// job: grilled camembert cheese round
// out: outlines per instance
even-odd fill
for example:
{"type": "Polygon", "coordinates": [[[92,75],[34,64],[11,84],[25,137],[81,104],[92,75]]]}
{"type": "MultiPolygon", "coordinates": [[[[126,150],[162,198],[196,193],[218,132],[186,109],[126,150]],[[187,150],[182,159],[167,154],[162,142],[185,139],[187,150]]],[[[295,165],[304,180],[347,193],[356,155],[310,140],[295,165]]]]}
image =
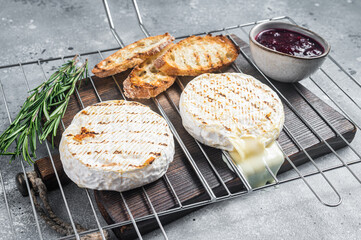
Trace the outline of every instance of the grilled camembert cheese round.
{"type": "Polygon", "coordinates": [[[69,178],[79,186],[99,190],[112,190],[121,192],[141,186],[157,180],[167,171],[169,164],[173,160],[174,152],[174,143],[173,136],[167,124],[163,118],[148,107],[136,102],[117,100],[98,103],[88,107],[76,114],[71,124],[63,133],[60,145],[60,157],[65,171],[69,178]]]}
{"type": "Polygon", "coordinates": [[[283,126],[284,122],[284,112],[282,103],[276,93],[267,86],[251,76],[238,73],[224,73],[222,74],[204,74],[194,79],[188,83],[181,96],[179,105],[183,124],[186,130],[195,138],[202,143],[214,147],[229,151],[233,159],[242,169],[249,180],[255,179],[253,186],[258,186],[264,184],[270,180],[265,167],[268,163],[269,168],[276,174],[284,160],[282,152],[274,142],[278,137],[283,126]]]}

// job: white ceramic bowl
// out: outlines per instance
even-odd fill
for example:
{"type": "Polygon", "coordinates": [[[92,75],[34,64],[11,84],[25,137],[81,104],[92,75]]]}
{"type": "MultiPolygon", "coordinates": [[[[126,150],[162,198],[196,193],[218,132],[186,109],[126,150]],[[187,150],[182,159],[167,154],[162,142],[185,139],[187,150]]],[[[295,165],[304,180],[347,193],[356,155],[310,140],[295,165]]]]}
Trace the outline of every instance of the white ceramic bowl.
{"type": "Polygon", "coordinates": [[[317,34],[307,29],[291,24],[275,21],[271,21],[258,24],[252,28],[249,34],[251,55],[256,64],[268,77],[281,82],[288,82],[290,83],[299,81],[309,76],[319,68],[325,60],[330,50],[330,46],[326,40],[325,40],[317,34]],[[324,49],[324,53],[322,55],[315,57],[299,57],[287,54],[270,49],[262,45],[255,40],[257,34],[264,30],[273,28],[277,28],[290,30],[311,37],[322,45],[324,49]]]}

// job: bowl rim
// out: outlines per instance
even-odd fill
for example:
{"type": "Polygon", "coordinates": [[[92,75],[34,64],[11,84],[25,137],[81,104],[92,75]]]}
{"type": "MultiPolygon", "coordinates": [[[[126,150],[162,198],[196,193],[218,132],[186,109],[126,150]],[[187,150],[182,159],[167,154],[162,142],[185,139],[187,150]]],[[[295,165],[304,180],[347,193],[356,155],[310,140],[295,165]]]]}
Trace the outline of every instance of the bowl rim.
{"type": "MultiPolygon", "coordinates": [[[[252,27],[252,28],[249,33],[249,37],[250,41],[259,47],[267,51],[278,54],[284,56],[293,58],[297,59],[308,60],[312,60],[326,57],[329,53],[331,48],[330,44],[322,37],[318,34],[308,29],[295,24],[292,24],[280,21],[269,21],[267,22],[259,23],[252,27]],[[250,35],[254,35],[254,32],[256,28],[262,25],[267,25],[271,23],[280,23],[287,26],[287,25],[290,26],[298,28],[307,32],[312,36],[313,35],[319,38],[324,42],[326,46],[325,46],[321,42],[321,44],[325,49],[324,53],[318,56],[314,57],[301,57],[288,54],[271,49],[264,46],[255,40],[256,39],[250,35]]],[[[288,30],[294,31],[297,32],[297,31],[285,28],[288,30]]],[[[259,33],[258,31],[257,34],[259,33]]]]}

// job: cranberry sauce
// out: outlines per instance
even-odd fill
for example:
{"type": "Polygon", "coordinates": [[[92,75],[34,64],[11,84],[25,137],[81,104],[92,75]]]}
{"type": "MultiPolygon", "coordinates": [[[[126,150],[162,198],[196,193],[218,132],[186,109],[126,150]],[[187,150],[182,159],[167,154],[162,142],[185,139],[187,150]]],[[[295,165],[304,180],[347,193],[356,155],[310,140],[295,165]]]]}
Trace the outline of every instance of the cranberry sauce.
{"type": "Polygon", "coordinates": [[[296,32],[284,29],[273,28],[275,29],[267,29],[258,33],[255,39],[258,42],[262,45],[273,50],[299,57],[316,57],[322,55],[325,51],[321,44],[312,38],[296,32]]]}

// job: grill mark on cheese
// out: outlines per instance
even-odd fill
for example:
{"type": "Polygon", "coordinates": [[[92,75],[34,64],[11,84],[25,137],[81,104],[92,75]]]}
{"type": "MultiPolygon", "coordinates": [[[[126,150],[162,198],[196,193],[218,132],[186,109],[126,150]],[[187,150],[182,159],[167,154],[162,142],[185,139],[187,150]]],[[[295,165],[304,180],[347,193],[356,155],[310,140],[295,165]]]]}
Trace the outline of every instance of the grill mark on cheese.
{"type": "Polygon", "coordinates": [[[150,152],[150,154],[154,155],[154,156],[158,157],[162,154],[161,153],[157,152],[150,152]]]}
{"type": "Polygon", "coordinates": [[[73,138],[75,140],[79,142],[86,138],[93,138],[96,136],[94,135],[100,134],[93,131],[91,131],[84,127],[81,127],[81,131],[80,134],[75,135],[73,138]]]}
{"type": "Polygon", "coordinates": [[[168,134],[166,133],[152,131],[142,130],[144,131],[136,130],[120,129],[117,131],[113,131],[109,132],[103,131],[99,134],[103,135],[110,134],[124,133],[122,132],[132,133],[149,134],[161,135],[168,136],[168,134]]]}
{"type": "MultiPolygon", "coordinates": [[[[134,128],[136,128],[140,131],[144,130],[145,129],[150,130],[156,127],[157,129],[159,125],[167,126],[165,122],[161,123],[158,121],[154,122],[156,121],[149,122],[151,121],[143,121],[144,115],[132,115],[135,116],[131,119],[127,119],[128,125],[131,121],[133,125],[134,123],[134,128]],[[136,120],[139,120],[137,119],[142,120],[142,122],[136,120]]],[[[120,120],[119,120],[118,122],[124,122],[120,120]]],[[[133,130],[133,127],[132,128],[133,130]]]]}
{"type": "MultiPolygon", "coordinates": [[[[109,132],[103,131],[103,135],[108,134],[115,134],[121,132],[138,133],[144,134],[147,133],[153,133],[157,135],[163,135],[168,136],[167,133],[158,132],[150,131],[153,128],[148,125],[143,124],[143,129],[139,129],[138,131],[130,130],[121,130],[109,132]],[[144,128],[150,129],[149,130],[145,130],[143,131],[144,128]]],[[[146,121],[141,123],[150,123],[151,126],[156,127],[160,124],[158,121],[151,121],[153,122],[146,121]]],[[[139,128],[140,125],[136,125],[134,126],[139,128]]],[[[132,121],[131,119],[130,121],[132,121]]]]}
{"type": "Polygon", "coordinates": [[[97,106],[121,106],[125,105],[130,106],[140,106],[142,105],[136,102],[125,102],[121,100],[115,100],[110,103],[108,102],[103,102],[97,103],[91,106],[99,107],[97,106]]]}
{"type": "MultiPolygon", "coordinates": [[[[111,143],[116,143],[114,144],[122,143],[126,143],[143,144],[147,143],[145,144],[155,145],[155,143],[154,142],[141,140],[131,139],[133,140],[124,140],[118,141],[120,140],[107,141],[101,140],[103,141],[92,141],[79,143],[75,143],[75,145],[84,145],[97,144],[106,143],[104,144],[111,143]]],[[[166,145],[166,143],[159,143],[159,145],[167,146],[166,145]]]]}
{"type": "MultiPolygon", "coordinates": [[[[158,122],[159,121],[153,121],[151,122],[147,121],[143,121],[141,122],[135,121],[131,119],[131,120],[128,121],[131,122],[137,124],[149,124],[147,123],[154,124],[160,124],[164,126],[166,126],[166,124],[158,122]]],[[[126,119],[121,119],[123,120],[110,121],[106,122],[100,121],[96,124],[104,125],[107,125],[113,123],[122,123],[127,121],[126,119]]]]}
{"type": "Polygon", "coordinates": [[[147,159],[144,164],[140,165],[137,165],[129,164],[129,166],[137,168],[142,168],[153,163],[155,159],[154,157],[151,157],[147,159]]]}
{"type": "MultiPolygon", "coordinates": [[[[129,164],[128,166],[136,168],[144,168],[144,167],[153,163],[155,159],[154,157],[151,157],[146,160],[145,161],[143,164],[139,165],[129,164]]],[[[112,163],[106,164],[102,164],[99,166],[104,167],[121,166],[122,166],[124,165],[119,163],[113,162],[112,163]]]]}

